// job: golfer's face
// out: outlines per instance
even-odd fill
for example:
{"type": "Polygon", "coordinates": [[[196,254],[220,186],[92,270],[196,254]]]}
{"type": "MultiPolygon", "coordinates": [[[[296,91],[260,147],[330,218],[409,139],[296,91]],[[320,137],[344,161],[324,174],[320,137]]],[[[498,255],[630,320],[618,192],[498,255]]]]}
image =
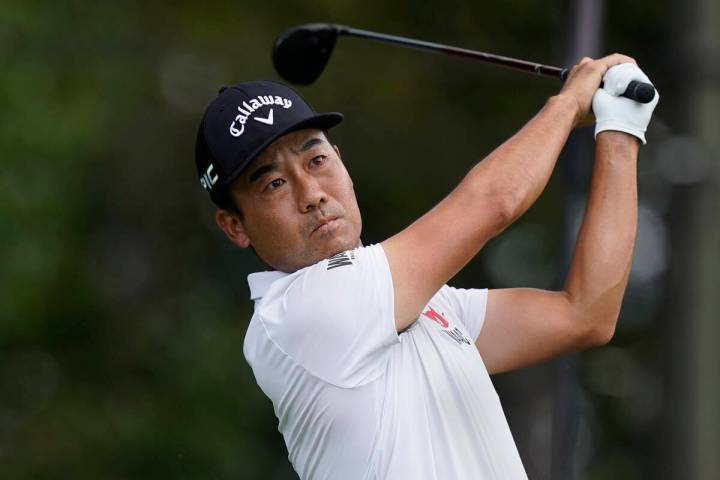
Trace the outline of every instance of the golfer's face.
{"type": "Polygon", "coordinates": [[[305,129],[282,136],[266,149],[233,186],[233,194],[243,214],[242,224],[257,254],[271,267],[284,271],[294,271],[345,250],[358,246],[360,241],[361,221],[352,182],[336,148],[329,143],[322,131],[315,129],[305,129]]]}

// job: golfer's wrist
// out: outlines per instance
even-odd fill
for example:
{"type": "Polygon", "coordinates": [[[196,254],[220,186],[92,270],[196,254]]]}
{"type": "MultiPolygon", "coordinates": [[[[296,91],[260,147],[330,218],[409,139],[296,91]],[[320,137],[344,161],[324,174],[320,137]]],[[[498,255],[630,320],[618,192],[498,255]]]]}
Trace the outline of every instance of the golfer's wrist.
{"type": "Polygon", "coordinates": [[[620,151],[625,153],[632,158],[637,158],[641,142],[640,139],[632,134],[621,131],[610,130],[606,130],[599,133],[596,138],[596,142],[601,145],[606,145],[611,146],[616,151],[620,151]]]}
{"type": "Polygon", "coordinates": [[[578,100],[573,96],[562,92],[550,97],[546,103],[548,108],[562,112],[563,116],[567,116],[572,122],[572,126],[575,126],[582,117],[582,110],[578,100]]]}

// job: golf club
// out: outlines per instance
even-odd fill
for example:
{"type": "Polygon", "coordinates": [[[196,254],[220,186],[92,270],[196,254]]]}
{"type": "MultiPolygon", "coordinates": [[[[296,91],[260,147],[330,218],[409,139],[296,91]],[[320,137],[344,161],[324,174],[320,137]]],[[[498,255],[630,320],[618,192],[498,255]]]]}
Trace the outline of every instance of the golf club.
{"type": "MultiPolygon", "coordinates": [[[[409,38],[358,29],[336,24],[315,23],[297,26],[286,31],[275,40],[272,53],[274,66],[281,76],[292,83],[306,85],[315,81],[325,68],[339,35],[358,37],[394,44],[410,48],[435,52],[477,60],[546,77],[558,78],[564,82],[570,69],[550,66],[519,59],[409,38]]],[[[650,83],[632,81],[622,96],[629,98],[641,103],[650,103],[655,95],[655,89],[650,83]]]]}

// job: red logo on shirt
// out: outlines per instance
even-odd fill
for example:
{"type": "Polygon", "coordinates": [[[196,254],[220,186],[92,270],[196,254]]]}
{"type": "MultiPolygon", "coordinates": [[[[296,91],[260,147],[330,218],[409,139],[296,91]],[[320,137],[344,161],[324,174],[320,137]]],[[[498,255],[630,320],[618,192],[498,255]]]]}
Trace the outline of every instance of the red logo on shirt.
{"type": "Polygon", "coordinates": [[[426,317],[434,321],[444,328],[448,328],[449,323],[442,315],[437,312],[430,306],[427,311],[423,313],[426,317]]]}
{"type": "Polygon", "coordinates": [[[443,315],[434,310],[432,307],[428,307],[428,310],[423,313],[426,317],[440,325],[444,329],[443,332],[460,344],[472,345],[472,342],[464,336],[463,332],[457,327],[455,327],[451,330],[449,330],[449,322],[445,319],[443,315]]]}

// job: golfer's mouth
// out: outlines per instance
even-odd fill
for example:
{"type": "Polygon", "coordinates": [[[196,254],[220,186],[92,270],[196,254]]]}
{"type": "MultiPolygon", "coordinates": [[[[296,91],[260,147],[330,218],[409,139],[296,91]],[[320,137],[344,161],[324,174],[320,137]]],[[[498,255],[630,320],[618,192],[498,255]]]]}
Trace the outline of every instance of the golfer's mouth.
{"type": "Polygon", "coordinates": [[[318,234],[324,234],[329,233],[337,227],[338,223],[338,217],[331,216],[325,218],[321,220],[317,226],[312,230],[311,235],[318,234]]]}

